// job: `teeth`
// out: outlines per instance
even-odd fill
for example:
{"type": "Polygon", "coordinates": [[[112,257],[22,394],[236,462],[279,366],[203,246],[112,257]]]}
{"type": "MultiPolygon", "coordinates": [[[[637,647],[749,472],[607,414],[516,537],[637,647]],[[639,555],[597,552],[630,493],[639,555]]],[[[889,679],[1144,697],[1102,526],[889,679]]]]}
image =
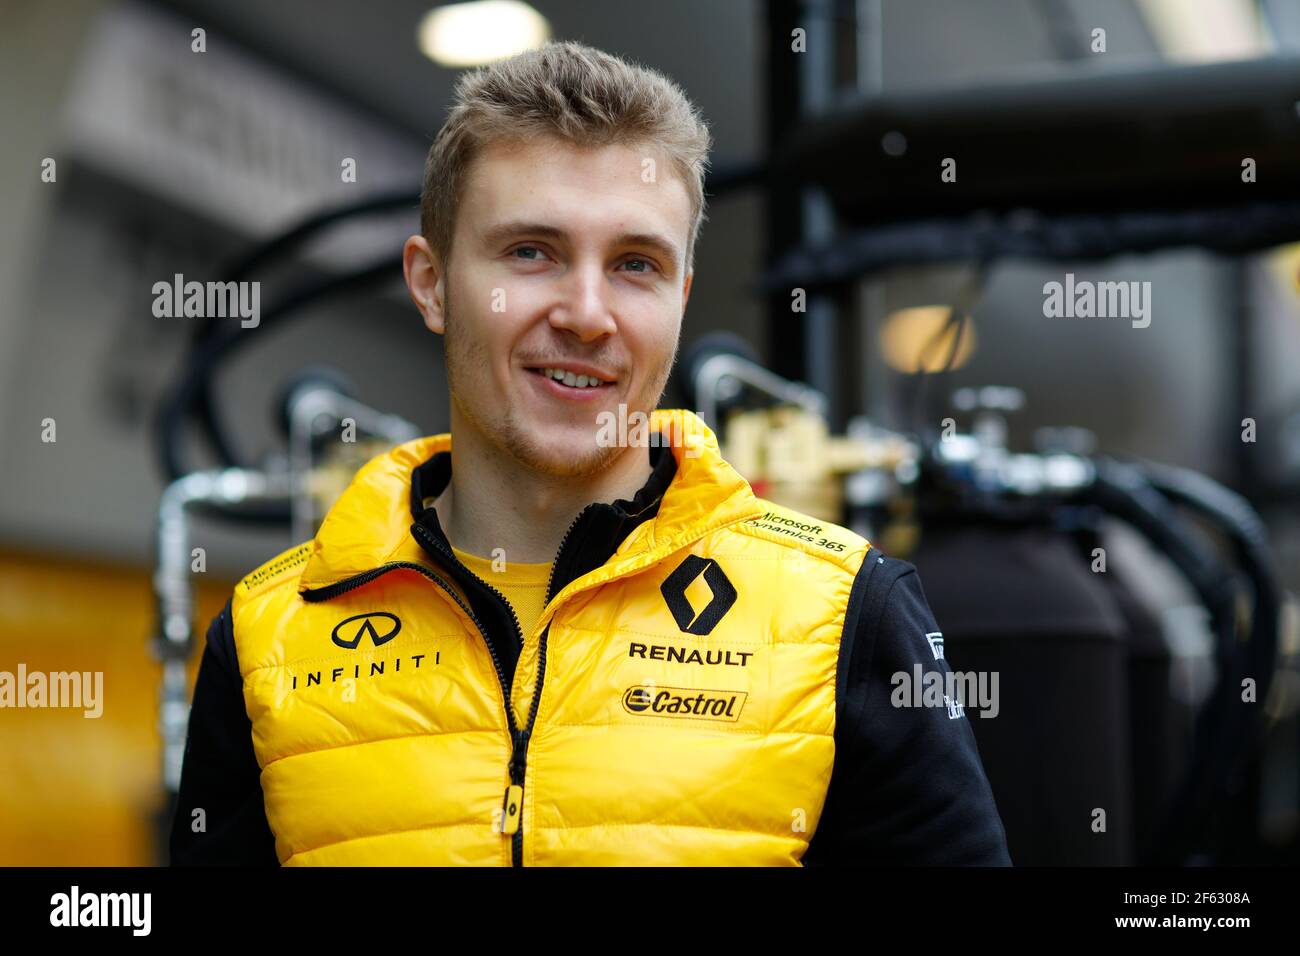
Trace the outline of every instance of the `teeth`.
{"type": "Polygon", "coordinates": [[[579,375],[556,368],[545,368],[541,370],[543,375],[561,382],[570,387],[597,387],[604,383],[594,376],[579,375]]]}

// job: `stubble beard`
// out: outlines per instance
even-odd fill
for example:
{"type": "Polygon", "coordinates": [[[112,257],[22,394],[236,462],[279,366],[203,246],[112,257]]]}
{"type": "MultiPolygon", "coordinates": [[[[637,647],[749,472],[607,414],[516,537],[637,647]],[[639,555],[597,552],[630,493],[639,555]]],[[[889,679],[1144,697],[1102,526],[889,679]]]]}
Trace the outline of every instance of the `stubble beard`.
{"type": "MultiPolygon", "coordinates": [[[[547,453],[543,440],[524,426],[509,406],[493,417],[491,406],[476,409],[461,397],[469,393],[458,388],[465,381],[491,381],[490,359],[480,341],[466,340],[453,316],[449,284],[445,296],[445,314],[444,357],[451,400],[459,414],[482,436],[483,440],[528,469],[540,474],[563,479],[588,478],[603,472],[628,449],[618,444],[603,448],[594,441],[600,427],[593,412],[590,445],[580,450],[567,447],[547,453]]],[[[657,407],[680,346],[680,334],[666,365],[660,369],[657,385],[649,407],[641,409],[629,402],[628,415],[640,410],[647,416],[657,407]]]]}

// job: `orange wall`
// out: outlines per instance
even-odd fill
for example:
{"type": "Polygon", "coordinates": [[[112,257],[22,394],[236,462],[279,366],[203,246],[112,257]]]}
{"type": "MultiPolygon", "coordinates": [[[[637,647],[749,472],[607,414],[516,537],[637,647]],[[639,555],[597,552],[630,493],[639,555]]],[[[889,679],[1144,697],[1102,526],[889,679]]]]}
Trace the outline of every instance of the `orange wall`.
{"type": "MultiPolygon", "coordinates": [[[[152,569],[77,562],[54,557],[0,552],[0,671],[16,673],[20,662],[30,671],[103,671],[102,717],[86,719],[82,709],[0,708],[0,865],[150,865],[158,862],[153,819],[162,806],[161,744],[157,729],[157,706],[161,668],[149,652],[155,626],[155,604],[151,584],[152,569]]],[[[207,625],[228,598],[233,581],[202,580],[196,593],[197,644],[190,667],[191,691],[207,625]]]]}

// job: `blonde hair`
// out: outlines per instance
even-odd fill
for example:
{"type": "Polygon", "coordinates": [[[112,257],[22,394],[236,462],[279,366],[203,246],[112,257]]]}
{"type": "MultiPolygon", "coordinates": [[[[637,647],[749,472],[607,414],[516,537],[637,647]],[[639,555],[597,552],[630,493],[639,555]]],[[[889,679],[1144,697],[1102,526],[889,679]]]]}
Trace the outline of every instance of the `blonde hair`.
{"type": "Polygon", "coordinates": [[[663,152],[684,184],[691,202],[691,225],[684,262],[688,270],[693,267],[695,241],[705,216],[704,180],[711,142],[707,125],[681,88],[662,74],[577,42],[554,42],[464,74],[457,83],[449,117],[432,144],[427,157],[420,206],[420,231],[444,265],[449,261],[457,213],[470,165],[486,146],[499,142],[526,143],[548,136],[575,146],[641,145],[663,152]]]}

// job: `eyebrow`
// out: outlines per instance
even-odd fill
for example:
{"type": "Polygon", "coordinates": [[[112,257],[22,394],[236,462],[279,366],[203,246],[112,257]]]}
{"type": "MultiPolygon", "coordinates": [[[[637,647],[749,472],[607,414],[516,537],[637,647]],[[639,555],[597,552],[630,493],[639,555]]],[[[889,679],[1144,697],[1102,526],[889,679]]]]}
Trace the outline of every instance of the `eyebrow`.
{"type": "MultiPolygon", "coordinates": [[[[532,235],[561,240],[568,238],[565,231],[555,226],[544,223],[519,220],[513,220],[496,224],[486,229],[481,236],[486,245],[492,246],[520,235],[532,235]]],[[[622,233],[615,238],[615,244],[621,246],[638,246],[655,250],[675,267],[680,258],[677,244],[658,233],[622,233]]]]}

